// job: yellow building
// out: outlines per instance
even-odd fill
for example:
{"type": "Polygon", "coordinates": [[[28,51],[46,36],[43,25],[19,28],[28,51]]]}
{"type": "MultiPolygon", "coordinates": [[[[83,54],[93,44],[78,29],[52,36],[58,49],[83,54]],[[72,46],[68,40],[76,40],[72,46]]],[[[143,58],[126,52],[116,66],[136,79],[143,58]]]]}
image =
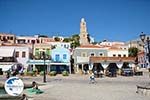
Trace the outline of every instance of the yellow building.
{"type": "Polygon", "coordinates": [[[33,52],[34,58],[37,59],[41,59],[42,55],[42,54],[44,51],[48,59],[49,58],[50,58],[51,49],[51,45],[46,43],[38,43],[40,44],[35,44],[33,50],[34,48],[33,52]]]}

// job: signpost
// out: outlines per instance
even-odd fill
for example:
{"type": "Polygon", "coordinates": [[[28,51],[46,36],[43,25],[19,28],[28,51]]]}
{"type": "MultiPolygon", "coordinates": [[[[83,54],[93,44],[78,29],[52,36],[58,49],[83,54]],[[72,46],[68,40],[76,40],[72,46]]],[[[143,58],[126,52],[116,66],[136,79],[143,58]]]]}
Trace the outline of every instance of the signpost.
{"type": "Polygon", "coordinates": [[[5,81],[5,87],[4,85],[5,89],[5,90],[9,95],[14,96],[19,96],[22,92],[24,88],[24,84],[23,84],[22,80],[17,77],[12,77],[8,79],[5,81]]]}

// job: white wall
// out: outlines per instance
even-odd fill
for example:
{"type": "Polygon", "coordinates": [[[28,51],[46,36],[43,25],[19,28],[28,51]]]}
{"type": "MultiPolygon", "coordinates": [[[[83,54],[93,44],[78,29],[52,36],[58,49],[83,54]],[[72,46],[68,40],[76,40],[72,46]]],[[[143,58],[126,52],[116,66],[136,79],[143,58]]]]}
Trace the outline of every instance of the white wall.
{"type": "Polygon", "coordinates": [[[128,56],[128,50],[108,50],[108,57],[113,57],[114,53],[115,54],[117,58],[119,54],[120,55],[121,55],[122,58],[125,54],[127,58],[128,56]]]}
{"type": "Polygon", "coordinates": [[[19,52],[19,57],[16,58],[15,54],[16,53],[14,53],[14,57],[17,59],[17,62],[20,63],[25,67],[29,66],[28,65],[27,62],[29,59],[29,55],[31,51],[32,50],[28,47],[18,46],[1,46],[1,48],[5,50],[6,49],[11,49],[15,51],[13,52],[15,52],[19,52]],[[26,54],[25,58],[22,58],[22,52],[26,52],[26,54]]]}
{"type": "Polygon", "coordinates": [[[65,48],[70,49],[71,47],[70,43],[64,42],[51,42],[49,43],[53,46],[56,45],[57,47],[61,47],[65,48]]]}
{"type": "Polygon", "coordinates": [[[29,54],[31,51],[29,47],[16,47],[15,50],[15,52],[19,52],[19,57],[17,57],[18,64],[19,63],[20,63],[24,65],[24,67],[28,68],[26,67],[28,66],[27,62],[29,59],[29,54]],[[25,58],[22,57],[22,52],[26,52],[26,54],[25,58]]]}
{"type": "Polygon", "coordinates": [[[36,41],[35,42],[35,44],[38,38],[37,37],[33,37],[23,36],[17,36],[16,39],[16,43],[18,43],[18,40],[25,40],[25,43],[29,44],[27,43],[32,43],[32,40],[36,41]]]}

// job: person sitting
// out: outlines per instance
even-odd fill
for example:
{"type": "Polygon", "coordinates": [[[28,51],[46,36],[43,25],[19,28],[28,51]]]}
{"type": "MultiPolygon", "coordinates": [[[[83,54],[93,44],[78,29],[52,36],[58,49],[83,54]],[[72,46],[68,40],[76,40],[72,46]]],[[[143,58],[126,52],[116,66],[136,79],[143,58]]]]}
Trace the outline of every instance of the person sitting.
{"type": "Polygon", "coordinates": [[[38,86],[36,82],[34,80],[32,83],[32,89],[38,89],[38,86]]]}
{"type": "Polygon", "coordinates": [[[39,94],[43,93],[43,91],[41,91],[38,87],[37,83],[34,81],[32,83],[32,92],[36,92],[34,93],[39,94]]]}

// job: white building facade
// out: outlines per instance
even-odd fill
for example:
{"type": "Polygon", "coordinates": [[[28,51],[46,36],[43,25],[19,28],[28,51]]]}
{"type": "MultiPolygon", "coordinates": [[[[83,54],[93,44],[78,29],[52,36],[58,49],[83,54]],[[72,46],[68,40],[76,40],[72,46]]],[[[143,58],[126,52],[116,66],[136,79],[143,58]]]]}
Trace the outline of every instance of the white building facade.
{"type": "Polygon", "coordinates": [[[1,52],[0,53],[1,62],[0,63],[0,69],[1,67],[3,71],[7,71],[8,70],[13,66],[17,65],[18,64],[22,65],[22,67],[27,68],[28,66],[27,61],[28,61],[30,57],[31,49],[28,47],[26,47],[14,45],[15,46],[1,46],[0,49],[1,52]]]}

